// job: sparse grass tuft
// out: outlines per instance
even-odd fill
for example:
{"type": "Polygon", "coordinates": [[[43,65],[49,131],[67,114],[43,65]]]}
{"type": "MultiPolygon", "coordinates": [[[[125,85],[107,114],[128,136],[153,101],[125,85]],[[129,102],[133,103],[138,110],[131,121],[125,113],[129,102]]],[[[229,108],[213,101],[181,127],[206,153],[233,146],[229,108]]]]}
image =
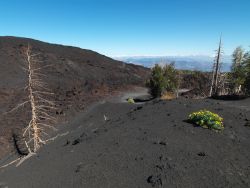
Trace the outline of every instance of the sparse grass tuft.
{"type": "Polygon", "coordinates": [[[165,92],[161,97],[162,100],[169,100],[177,98],[176,97],[176,95],[172,92],[165,92]]]}

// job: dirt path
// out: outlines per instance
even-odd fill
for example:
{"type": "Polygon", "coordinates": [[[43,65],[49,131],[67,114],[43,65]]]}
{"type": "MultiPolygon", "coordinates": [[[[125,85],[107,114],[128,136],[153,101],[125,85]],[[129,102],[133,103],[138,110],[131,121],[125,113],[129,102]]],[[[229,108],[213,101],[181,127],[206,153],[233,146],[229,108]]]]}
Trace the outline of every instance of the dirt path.
{"type": "Polygon", "coordinates": [[[127,103],[127,99],[131,97],[131,98],[144,97],[150,97],[150,94],[148,92],[148,88],[144,87],[136,87],[132,89],[133,90],[123,92],[118,95],[114,97],[111,97],[105,100],[106,102],[117,103],[127,103]]]}

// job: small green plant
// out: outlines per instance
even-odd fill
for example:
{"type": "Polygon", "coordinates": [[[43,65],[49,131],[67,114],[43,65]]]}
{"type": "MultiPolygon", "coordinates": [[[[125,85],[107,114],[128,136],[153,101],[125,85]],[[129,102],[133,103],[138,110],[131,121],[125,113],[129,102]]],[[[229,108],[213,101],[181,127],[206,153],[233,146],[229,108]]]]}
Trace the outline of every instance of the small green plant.
{"type": "Polygon", "coordinates": [[[130,98],[127,99],[128,103],[130,104],[134,104],[135,103],[134,99],[130,97],[130,98]]]}
{"type": "Polygon", "coordinates": [[[201,111],[191,113],[188,120],[192,123],[200,126],[204,128],[212,129],[217,130],[222,130],[224,129],[223,122],[223,118],[221,117],[217,114],[211,112],[207,110],[199,110],[201,111]]]}

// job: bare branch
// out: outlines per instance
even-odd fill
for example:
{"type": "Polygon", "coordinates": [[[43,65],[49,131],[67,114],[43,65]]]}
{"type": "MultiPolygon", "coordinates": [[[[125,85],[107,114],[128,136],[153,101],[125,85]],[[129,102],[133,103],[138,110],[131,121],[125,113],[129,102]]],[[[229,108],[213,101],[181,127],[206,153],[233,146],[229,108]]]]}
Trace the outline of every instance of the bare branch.
{"type": "Polygon", "coordinates": [[[54,127],[50,125],[43,123],[38,123],[38,125],[39,125],[50,128],[56,131],[57,129],[54,127]]]}
{"type": "Polygon", "coordinates": [[[51,105],[55,105],[54,101],[50,101],[40,97],[41,96],[36,97],[42,102],[43,102],[47,103],[51,105]]]}
{"type": "Polygon", "coordinates": [[[35,155],[36,154],[32,152],[30,153],[26,156],[20,159],[20,160],[16,166],[17,168],[19,166],[25,161],[31,157],[35,155]]]}
{"type": "Polygon", "coordinates": [[[30,57],[35,57],[41,54],[42,53],[38,53],[30,55],[30,57]]]}
{"type": "Polygon", "coordinates": [[[33,71],[41,70],[42,69],[53,66],[54,65],[49,64],[51,65],[45,65],[45,66],[33,69],[33,71]]]}
{"type": "Polygon", "coordinates": [[[34,91],[31,93],[36,94],[36,93],[40,94],[53,95],[55,94],[53,93],[42,91],[34,91]]]}
{"type": "Polygon", "coordinates": [[[22,107],[25,107],[23,106],[31,101],[26,101],[24,102],[20,104],[19,104],[11,110],[2,114],[3,115],[5,115],[13,112],[17,110],[22,107]]]}

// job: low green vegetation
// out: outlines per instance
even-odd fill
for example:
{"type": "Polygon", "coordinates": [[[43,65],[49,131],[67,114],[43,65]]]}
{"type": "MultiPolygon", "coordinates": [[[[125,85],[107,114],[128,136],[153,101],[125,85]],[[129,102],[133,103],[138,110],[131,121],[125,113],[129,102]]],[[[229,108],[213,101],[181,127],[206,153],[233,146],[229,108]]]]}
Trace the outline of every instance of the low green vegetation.
{"type": "Polygon", "coordinates": [[[211,112],[207,110],[199,110],[201,111],[191,113],[188,120],[192,123],[202,127],[205,128],[217,130],[222,130],[224,129],[223,122],[223,118],[221,117],[217,114],[211,112]]]}
{"type": "Polygon", "coordinates": [[[128,103],[130,104],[134,104],[135,103],[134,99],[130,97],[130,98],[127,99],[128,103]]]}

